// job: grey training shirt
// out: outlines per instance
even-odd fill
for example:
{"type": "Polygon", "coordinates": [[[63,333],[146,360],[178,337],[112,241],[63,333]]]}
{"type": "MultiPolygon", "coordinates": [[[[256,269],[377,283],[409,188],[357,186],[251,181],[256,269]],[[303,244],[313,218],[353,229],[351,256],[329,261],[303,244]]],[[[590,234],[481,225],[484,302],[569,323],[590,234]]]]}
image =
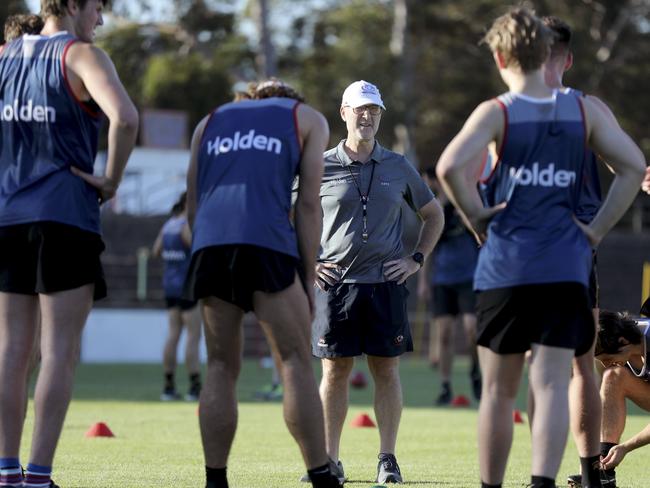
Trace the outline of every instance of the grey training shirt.
{"type": "Polygon", "coordinates": [[[404,201],[416,212],[434,198],[433,194],[415,169],[404,156],[388,150],[376,143],[369,160],[363,164],[358,161],[352,161],[345,151],[343,139],[336,147],[329,150],[324,154],[325,163],[324,174],[320,189],[320,195],[323,214],[323,228],[319,261],[336,263],[343,267],[343,282],[372,283],[384,282],[383,265],[388,261],[403,257],[402,234],[402,210],[404,201]],[[368,240],[364,243],[362,239],[363,220],[362,205],[357,185],[363,195],[367,195],[374,164],[375,168],[367,204],[367,218],[368,240]]]}

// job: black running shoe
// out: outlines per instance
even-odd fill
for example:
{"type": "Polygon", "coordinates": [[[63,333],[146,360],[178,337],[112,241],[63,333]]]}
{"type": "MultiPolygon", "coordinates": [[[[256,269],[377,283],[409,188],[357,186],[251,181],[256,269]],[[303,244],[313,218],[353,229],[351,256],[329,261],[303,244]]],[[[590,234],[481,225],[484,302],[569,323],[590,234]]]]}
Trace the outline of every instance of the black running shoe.
{"type": "MultiPolygon", "coordinates": [[[[338,480],[341,486],[347,480],[344,473],[344,469],[341,461],[340,460],[335,464],[331,459],[329,460],[330,470],[332,473],[338,480]]],[[[307,482],[307,483],[311,482],[310,478],[308,473],[306,473],[298,480],[301,482],[307,482]]]]}
{"type": "Polygon", "coordinates": [[[200,382],[196,382],[191,385],[189,390],[187,394],[185,396],[185,401],[192,402],[198,401],[200,396],[201,388],[201,384],[200,382]]]}
{"type": "MultiPolygon", "coordinates": [[[[615,474],[609,474],[605,471],[600,471],[601,483],[602,488],[617,488],[616,482],[616,478],[615,474]]],[[[569,488],[582,488],[582,478],[581,474],[577,474],[568,476],[567,481],[569,488]]]]}
{"type": "Polygon", "coordinates": [[[444,386],[441,389],[440,393],[435,401],[435,406],[445,406],[450,404],[452,400],[452,391],[450,387],[442,385],[444,386]]]}
{"type": "Polygon", "coordinates": [[[401,484],[403,481],[399,466],[394,455],[385,453],[381,453],[378,455],[379,461],[377,468],[377,476],[376,483],[396,483],[401,484]]]}
{"type": "Polygon", "coordinates": [[[568,487],[571,488],[582,488],[582,479],[581,474],[578,474],[574,475],[569,475],[567,478],[568,487]]]}
{"type": "Polygon", "coordinates": [[[176,392],[175,388],[166,387],[163,391],[160,397],[160,400],[164,402],[179,400],[181,398],[179,394],[176,392]]]}

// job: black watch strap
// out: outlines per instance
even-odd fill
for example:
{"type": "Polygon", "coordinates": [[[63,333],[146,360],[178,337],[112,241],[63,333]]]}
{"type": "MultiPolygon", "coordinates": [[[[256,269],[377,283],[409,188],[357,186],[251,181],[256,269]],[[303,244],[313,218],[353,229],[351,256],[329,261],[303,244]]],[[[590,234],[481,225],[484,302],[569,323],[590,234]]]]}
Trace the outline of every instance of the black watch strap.
{"type": "Polygon", "coordinates": [[[424,263],[424,255],[420,252],[416,252],[412,255],[412,259],[422,267],[424,263]]]}

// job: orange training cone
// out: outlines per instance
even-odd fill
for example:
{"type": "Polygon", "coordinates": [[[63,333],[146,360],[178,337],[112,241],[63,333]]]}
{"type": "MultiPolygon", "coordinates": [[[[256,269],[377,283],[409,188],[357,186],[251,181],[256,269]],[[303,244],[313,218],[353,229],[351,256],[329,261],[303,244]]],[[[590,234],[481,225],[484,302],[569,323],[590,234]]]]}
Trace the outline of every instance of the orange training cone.
{"type": "Polygon", "coordinates": [[[85,433],[85,437],[115,437],[113,433],[110,429],[104,422],[99,422],[92,425],[85,433]]]}
{"type": "Polygon", "coordinates": [[[470,401],[469,400],[466,396],[462,395],[458,395],[452,400],[451,405],[454,407],[466,407],[470,405],[470,401]]]}
{"type": "Polygon", "coordinates": [[[369,416],[369,415],[364,413],[358,415],[352,420],[351,425],[354,427],[376,427],[375,423],[373,421],[369,416]]]}
{"type": "Polygon", "coordinates": [[[524,421],[522,415],[520,411],[515,409],[513,412],[513,419],[514,423],[524,423],[524,421]]]}

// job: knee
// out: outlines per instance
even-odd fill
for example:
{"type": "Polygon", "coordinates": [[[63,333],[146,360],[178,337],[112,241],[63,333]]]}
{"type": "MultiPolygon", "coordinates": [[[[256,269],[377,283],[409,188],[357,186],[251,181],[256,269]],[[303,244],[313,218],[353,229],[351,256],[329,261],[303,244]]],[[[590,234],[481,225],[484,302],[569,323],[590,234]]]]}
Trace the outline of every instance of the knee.
{"type": "Polygon", "coordinates": [[[369,368],[376,383],[384,383],[396,381],[399,381],[399,362],[390,358],[380,358],[382,359],[368,357],[369,368]]]}
{"type": "Polygon", "coordinates": [[[452,341],[452,332],[450,328],[445,328],[441,329],[439,338],[441,346],[445,349],[449,349],[451,347],[452,341]]]}
{"type": "Polygon", "coordinates": [[[483,377],[482,395],[481,400],[486,400],[494,402],[501,401],[514,401],[518,392],[518,386],[510,386],[499,381],[487,381],[483,377]]]}
{"type": "Polygon", "coordinates": [[[241,368],[241,355],[239,351],[235,352],[231,351],[225,351],[221,348],[215,347],[208,347],[207,352],[207,370],[215,374],[225,375],[231,378],[237,378],[241,368]]]}
{"type": "Polygon", "coordinates": [[[177,334],[177,332],[170,332],[167,337],[166,342],[167,347],[177,347],[180,339],[180,330],[177,334]]]}
{"type": "Polygon", "coordinates": [[[228,379],[232,381],[236,381],[239,375],[241,368],[241,361],[224,361],[220,359],[208,357],[207,366],[208,375],[217,378],[228,379]]]}
{"type": "Polygon", "coordinates": [[[352,358],[340,358],[331,360],[329,359],[323,361],[323,379],[329,383],[333,383],[338,384],[347,382],[354,363],[352,358]]]}
{"type": "Polygon", "coordinates": [[[602,378],[601,391],[623,390],[626,383],[627,383],[630,374],[625,366],[612,366],[607,368],[603,371],[602,378]]]}

